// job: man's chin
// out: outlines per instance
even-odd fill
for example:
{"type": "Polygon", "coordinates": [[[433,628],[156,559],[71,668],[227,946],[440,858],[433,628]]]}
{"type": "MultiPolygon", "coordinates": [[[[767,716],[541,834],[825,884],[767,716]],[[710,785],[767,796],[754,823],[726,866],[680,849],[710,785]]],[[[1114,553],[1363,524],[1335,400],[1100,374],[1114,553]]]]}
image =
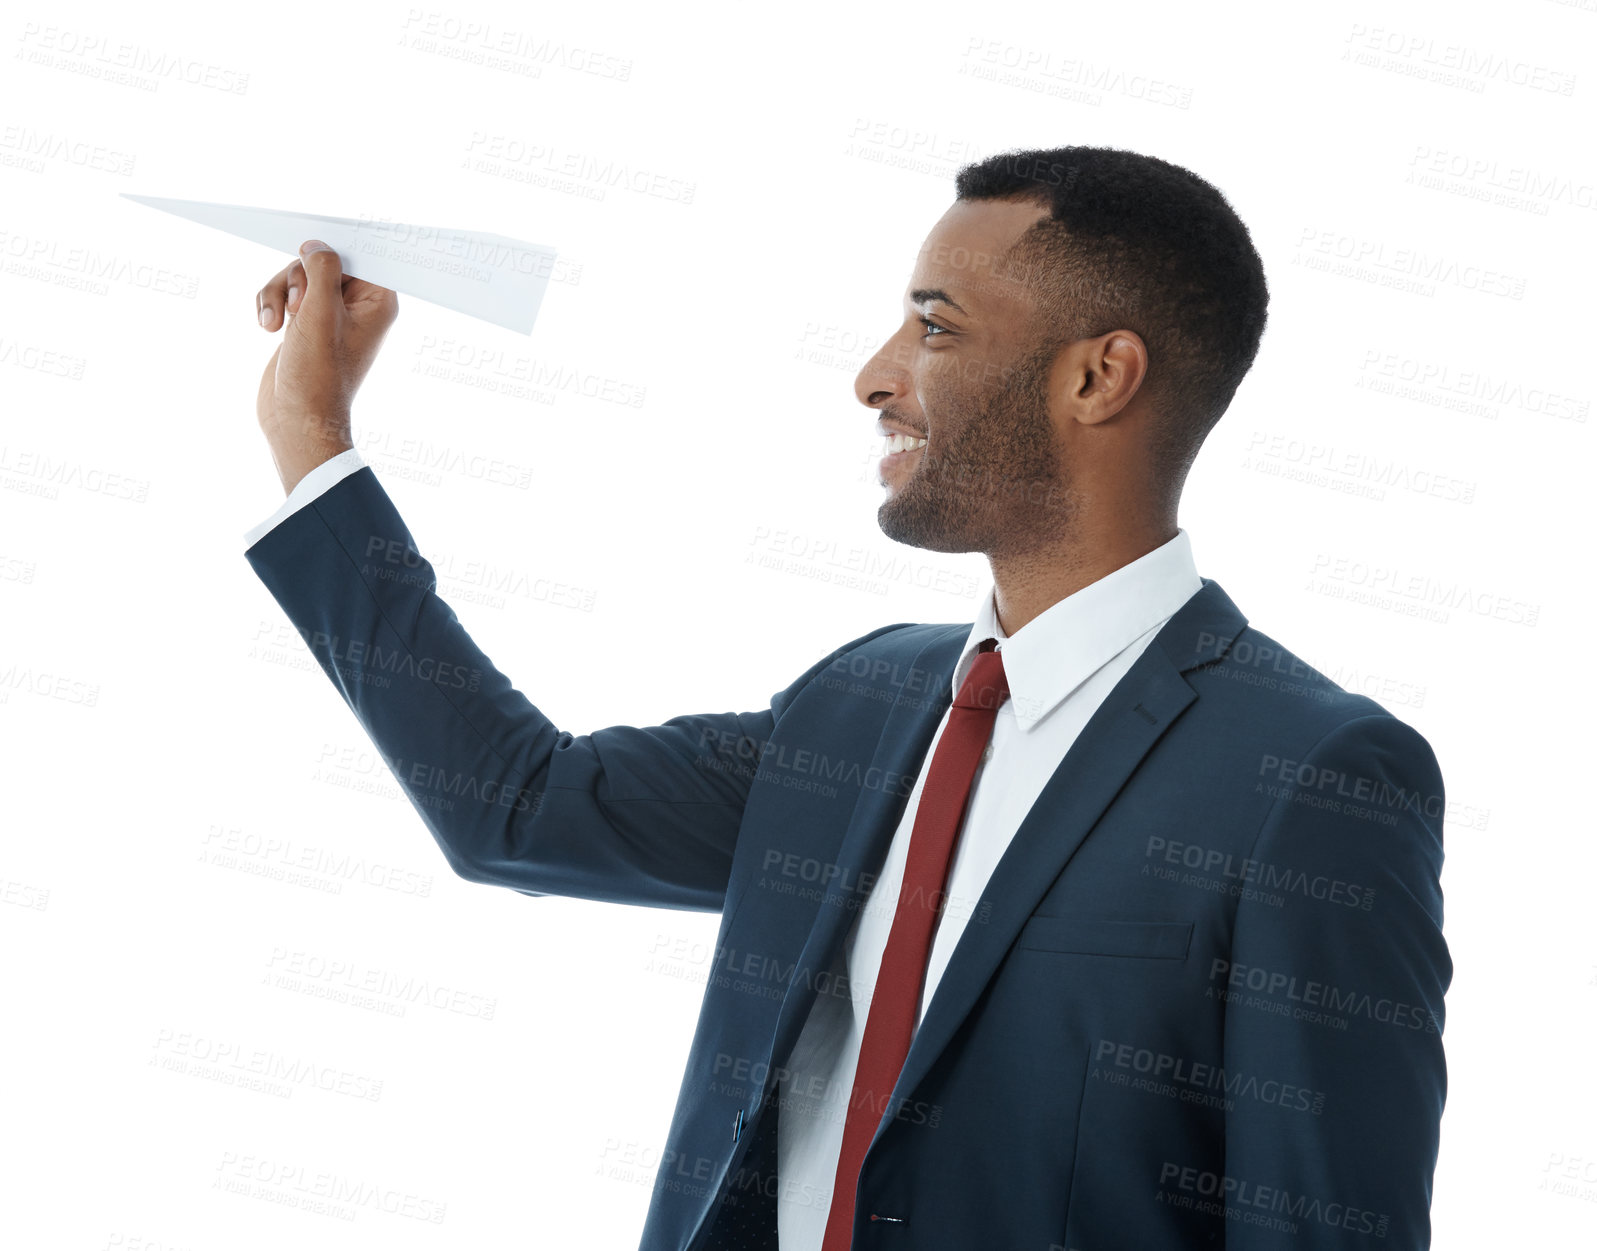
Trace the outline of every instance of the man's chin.
{"type": "Polygon", "coordinates": [[[961,535],[937,524],[926,515],[926,511],[912,507],[914,501],[905,501],[901,492],[883,502],[878,510],[877,517],[879,527],[887,538],[908,546],[941,553],[958,553],[976,550],[961,535]]]}

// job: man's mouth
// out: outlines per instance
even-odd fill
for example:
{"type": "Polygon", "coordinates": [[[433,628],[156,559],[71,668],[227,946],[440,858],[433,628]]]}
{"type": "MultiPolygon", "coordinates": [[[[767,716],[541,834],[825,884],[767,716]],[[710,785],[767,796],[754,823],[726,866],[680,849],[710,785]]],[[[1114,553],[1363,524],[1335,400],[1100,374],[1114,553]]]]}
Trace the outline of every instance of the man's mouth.
{"type": "Polygon", "coordinates": [[[890,455],[915,450],[926,445],[926,438],[918,438],[896,433],[884,437],[884,451],[886,455],[890,455]]]}

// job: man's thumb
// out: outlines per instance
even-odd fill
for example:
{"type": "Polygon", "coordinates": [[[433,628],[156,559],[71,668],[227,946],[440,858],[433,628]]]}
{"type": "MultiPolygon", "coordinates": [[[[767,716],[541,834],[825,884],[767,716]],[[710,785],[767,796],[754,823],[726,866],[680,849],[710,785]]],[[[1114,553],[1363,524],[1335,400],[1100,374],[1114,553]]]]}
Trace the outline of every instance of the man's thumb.
{"type": "Polygon", "coordinates": [[[338,254],[323,241],[312,239],[302,244],[300,251],[301,262],[306,273],[307,289],[297,311],[298,317],[316,321],[334,318],[342,307],[342,268],[338,254]]]}

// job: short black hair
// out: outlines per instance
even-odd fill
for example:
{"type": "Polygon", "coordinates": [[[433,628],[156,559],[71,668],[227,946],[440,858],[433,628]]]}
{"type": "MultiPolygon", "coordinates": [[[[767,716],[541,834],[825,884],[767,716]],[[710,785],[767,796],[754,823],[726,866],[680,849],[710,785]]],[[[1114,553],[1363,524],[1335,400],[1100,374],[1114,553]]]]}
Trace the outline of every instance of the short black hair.
{"type": "Polygon", "coordinates": [[[1125,327],[1141,335],[1149,354],[1148,388],[1158,417],[1152,451],[1156,480],[1166,490],[1178,490],[1204,439],[1227,408],[1256,355],[1267,318],[1268,293],[1262,261],[1243,222],[1218,189],[1186,168],[1146,154],[1106,147],[1071,146],[1053,149],[1011,150],[962,167],[955,176],[958,200],[1016,199],[1033,201],[1051,213],[1024,232],[1004,260],[1010,272],[1021,274],[1038,299],[1037,341],[1055,346],[1125,327]]]}

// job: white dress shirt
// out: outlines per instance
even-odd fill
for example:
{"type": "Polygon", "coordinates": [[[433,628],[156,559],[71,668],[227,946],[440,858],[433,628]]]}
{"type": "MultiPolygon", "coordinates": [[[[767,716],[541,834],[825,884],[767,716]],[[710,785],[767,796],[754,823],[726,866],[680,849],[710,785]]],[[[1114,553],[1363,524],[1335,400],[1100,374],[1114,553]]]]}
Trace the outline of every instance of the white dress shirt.
{"type": "MultiPolygon", "coordinates": [[[[982,640],[997,639],[1011,696],[997,710],[992,738],[977,771],[950,869],[945,907],[935,929],[917,1016],[917,1027],[993,871],[1040,792],[1099,706],[1169,619],[1202,586],[1184,528],[1170,541],[1052,605],[1011,638],[998,623],[991,583],[952,675],[951,696],[957,695],[982,640]]],[[[851,923],[823,986],[840,988],[839,993],[819,993],[781,1076],[778,1133],[778,1233],[782,1251],[820,1251],[858,1057],[872,993],[895,911],[915,817],[928,770],[922,767],[870,895],[851,923]]],[[[318,466],[299,482],[273,515],[247,532],[245,547],[365,463],[353,447],[318,466]]],[[[929,762],[949,720],[946,710],[924,757],[929,762]]]]}
{"type": "MultiPolygon", "coordinates": [[[[918,1027],[968,919],[976,908],[995,868],[1033,803],[1093,714],[1167,621],[1202,586],[1184,529],[1168,542],[1051,606],[1010,638],[999,624],[990,585],[952,677],[951,698],[956,695],[984,638],[997,639],[1011,696],[998,708],[992,738],[979,766],[950,868],[945,909],[935,929],[916,1022],[918,1027]]],[[[779,1246],[785,1251],[817,1251],[821,1248],[844,1130],[846,1112],[874,985],[894,917],[914,822],[928,769],[922,767],[871,893],[851,925],[782,1073],[777,1165],[779,1246]]],[[[924,758],[930,761],[949,719],[946,711],[924,758]]]]}

